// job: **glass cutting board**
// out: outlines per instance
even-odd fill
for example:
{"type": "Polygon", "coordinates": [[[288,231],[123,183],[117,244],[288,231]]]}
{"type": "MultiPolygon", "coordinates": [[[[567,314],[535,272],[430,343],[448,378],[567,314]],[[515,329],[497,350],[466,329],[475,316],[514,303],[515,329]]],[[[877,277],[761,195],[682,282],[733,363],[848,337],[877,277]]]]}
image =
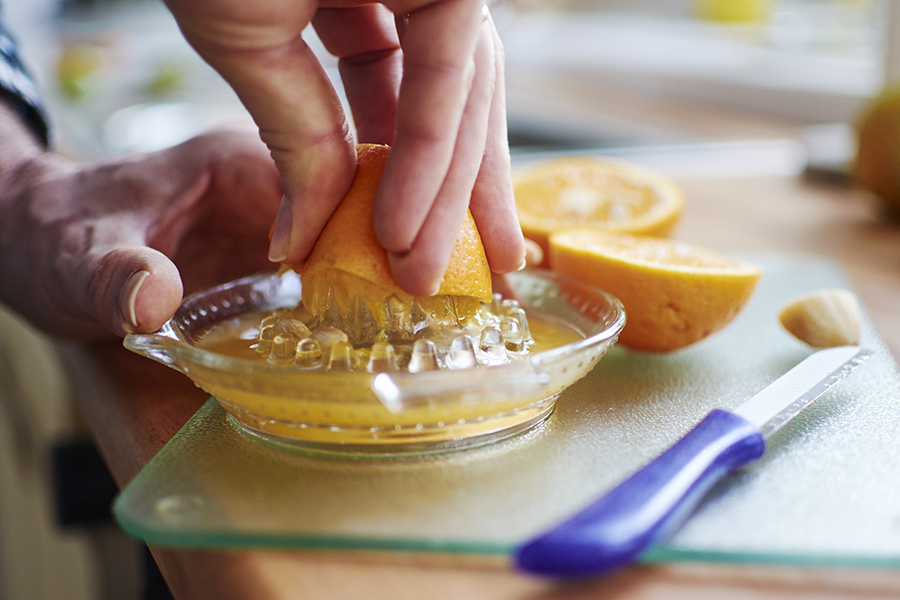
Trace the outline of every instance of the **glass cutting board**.
{"type": "MultiPolygon", "coordinates": [[[[747,256],[766,270],[748,307],[725,330],[690,348],[667,355],[640,354],[615,347],[589,375],[564,392],[551,419],[538,430],[492,446],[429,457],[386,459],[327,458],[271,447],[245,437],[232,426],[214,400],[208,402],[121,493],[113,508],[118,521],[129,534],[155,545],[224,548],[285,548],[374,550],[505,556],[519,543],[566,518],[666,449],[715,407],[734,408],[804,358],[810,350],[784,332],[775,317],[782,304],[797,294],[823,288],[850,287],[845,276],[835,264],[810,256],[747,256]]],[[[900,559],[900,372],[886,347],[864,315],[863,343],[875,356],[769,440],[769,449],[763,459],[728,477],[714,488],[678,535],[645,555],[647,561],[689,560],[898,567],[900,559]]]]}

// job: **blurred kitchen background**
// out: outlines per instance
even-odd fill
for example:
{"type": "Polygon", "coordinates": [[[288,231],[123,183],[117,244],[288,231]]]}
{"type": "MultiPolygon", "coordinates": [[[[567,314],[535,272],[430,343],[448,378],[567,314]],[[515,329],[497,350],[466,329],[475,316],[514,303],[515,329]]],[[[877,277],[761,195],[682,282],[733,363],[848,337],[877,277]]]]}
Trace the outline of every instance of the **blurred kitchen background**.
{"type": "MultiPolygon", "coordinates": [[[[890,1],[882,0],[500,0],[490,5],[506,49],[510,139],[517,148],[622,148],[706,142],[827,138],[834,155],[847,140],[845,128],[897,68],[889,58],[890,1]]],[[[233,94],[182,40],[172,19],[158,0],[6,0],[6,16],[48,96],[59,148],[85,158],[116,152],[152,149],[170,145],[221,121],[247,118],[233,94]]],[[[322,61],[336,80],[336,61],[322,51],[322,61]]],[[[309,42],[321,50],[312,33],[309,42]]]]}
{"type": "MultiPolygon", "coordinates": [[[[593,150],[633,157],[681,177],[806,173],[809,167],[839,174],[853,154],[852,125],[867,102],[900,73],[891,31],[900,19],[887,0],[497,0],[491,9],[506,48],[510,138],[517,156],[563,150],[593,150]]],[[[250,120],[230,89],[188,47],[160,0],[3,0],[5,17],[47,98],[55,148],[73,158],[87,160],[114,154],[167,147],[222,122],[250,120]]],[[[44,452],[52,442],[77,434],[63,398],[42,413],[21,394],[17,405],[0,405],[0,479],[7,481],[0,490],[0,598],[136,598],[139,551],[112,528],[54,528],[54,509],[44,452]],[[23,455],[39,466],[28,475],[23,469],[23,455]],[[30,456],[21,449],[26,442],[35,448],[30,456]]],[[[309,39],[336,82],[336,60],[325,55],[311,33],[309,39]]],[[[28,363],[42,381],[50,381],[43,366],[28,363]]],[[[46,384],[33,391],[44,400],[54,392],[46,384]]]]}

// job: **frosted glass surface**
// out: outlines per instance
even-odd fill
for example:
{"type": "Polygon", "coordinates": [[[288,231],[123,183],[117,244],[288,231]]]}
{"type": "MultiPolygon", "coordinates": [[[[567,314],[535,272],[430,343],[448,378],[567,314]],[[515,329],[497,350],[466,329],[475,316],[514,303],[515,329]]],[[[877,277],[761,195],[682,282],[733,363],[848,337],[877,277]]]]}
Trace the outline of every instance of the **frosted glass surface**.
{"type": "MultiPolygon", "coordinates": [[[[566,518],[674,443],[713,408],[734,408],[805,357],[811,351],[786,333],[776,321],[779,308],[798,293],[850,285],[836,264],[810,256],[748,255],[766,271],[749,306],[729,327],[693,347],[667,355],[640,354],[615,347],[589,375],[564,392],[551,419],[538,430],[491,446],[436,456],[390,460],[319,457],[275,448],[247,438],[232,427],[215,401],[210,400],[125,489],[114,506],[117,519],[130,534],[154,544],[199,547],[280,547],[423,551],[506,555],[520,542],[566,518]]],[[[875,354],[850,376],[771,438],[765,457],[719,483],[680,532],[649,552],[645,561],[707,560],[900,567],[900,371],[865,315],[862,344],[875,354]]]]}

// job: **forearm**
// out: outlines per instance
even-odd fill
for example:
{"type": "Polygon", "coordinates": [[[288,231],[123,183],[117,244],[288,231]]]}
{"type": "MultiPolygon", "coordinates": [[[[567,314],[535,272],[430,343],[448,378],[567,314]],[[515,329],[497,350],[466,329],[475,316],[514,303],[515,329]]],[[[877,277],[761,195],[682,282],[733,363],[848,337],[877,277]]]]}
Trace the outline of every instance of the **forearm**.
{"type": "Polygon", "coordinates": [[[0,100],[0,214],[6,209],[10,201],[9,190],[13,180],[24,165],[45,152],[42,144],[31,130],[22,122],[20,118],[7,102],[0,100]]]}
{"type": "Polygon", "coordinates": [[[29,308],[37,303],[33,295],[34,287],[26,275],[34,270],[30,263],[36,252],[27,246],[31,217],[35,209],[31,204],[32,195],[28,192],[33,183],[41,178],[42,166],[48,154],[34,133],[22,120],[19,111],[0,98],[0,302],[31,320],[29,308]]]}

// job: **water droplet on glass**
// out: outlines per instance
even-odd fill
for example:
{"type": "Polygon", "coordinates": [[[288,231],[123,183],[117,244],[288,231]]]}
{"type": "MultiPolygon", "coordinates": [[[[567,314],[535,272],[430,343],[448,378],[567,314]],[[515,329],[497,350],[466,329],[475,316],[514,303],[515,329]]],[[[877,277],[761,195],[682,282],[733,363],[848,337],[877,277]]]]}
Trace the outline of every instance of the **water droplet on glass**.
{"type": "Polygon", "coordinates": [[[414,343],[408,367],[409,372],[414,373],[439,369],[439,364],[437,358],[437,352],[435,344],[431,340],[423,339],[419,339],[414,343]]]}

